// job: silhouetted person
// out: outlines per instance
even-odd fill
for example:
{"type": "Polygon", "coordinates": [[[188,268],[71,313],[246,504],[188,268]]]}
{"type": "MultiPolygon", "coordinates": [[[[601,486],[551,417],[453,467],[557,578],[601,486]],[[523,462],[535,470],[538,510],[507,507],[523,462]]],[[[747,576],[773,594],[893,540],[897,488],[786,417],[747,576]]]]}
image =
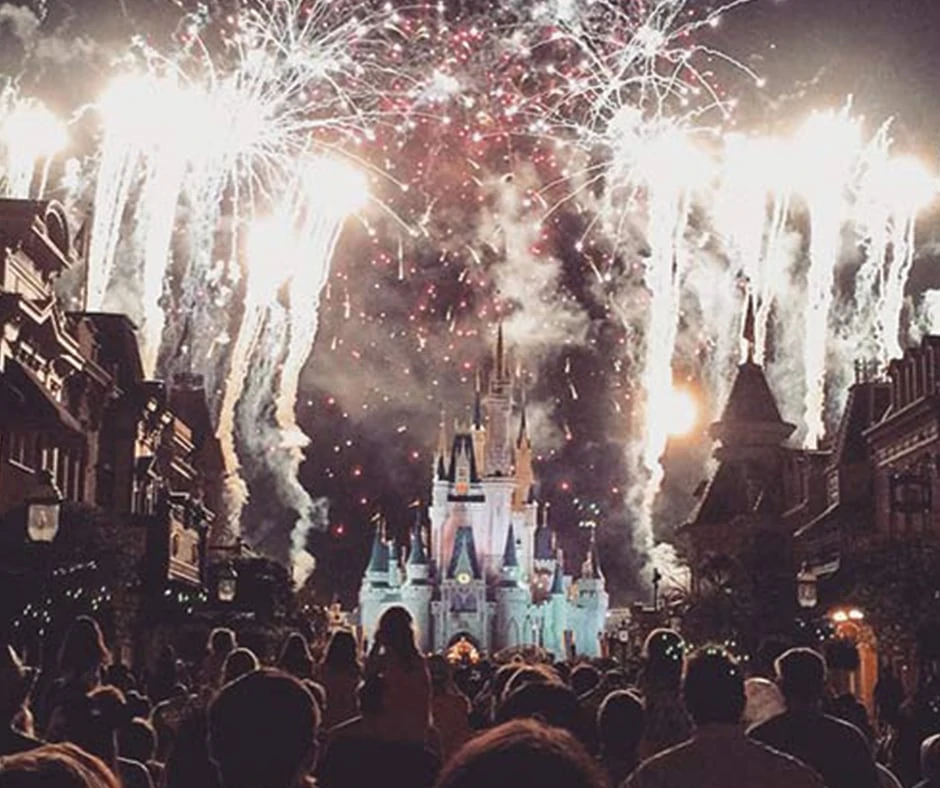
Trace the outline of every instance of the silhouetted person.
{"type": "Polygon", "coordinates": [[[365,678],[359,693],[360,716],[342,723],[331,731],[317,769],[317,783],[320,788],[346,788],[350,786],[373,786],[386,781],[393,775],[398,784],[412,788],[430,788],[435,781],[441,761],[425,742],[401,736],[392,728],[397,716],[386,711],[385,680],[375,674],[365,678]]]}
{"type": "Polygon", "coordinates": [[[260,668],[260,664],[256,656],[250,649],[243,647],[239,647],[232,651],[227,657],[224,663],[223,668],[222,681],[223,685],[227,684],[243,676],[260,668]]]}
{"type": "Polygon", "coordinates": [[[328,730],[345,721],[358,716],[359,712],[357,696],[357,689],[361,680],[362,670],[358,657],[358,647],[354,635],[347,630],[337,630],[332,633],[320,666],[319,677],[326,694],[326,710],[323,727],[328,730]]]}
{"type": "Polygon", "coordinates": [[[834,717],[824,714],[820,711],[825,689],[825,662],[819,654],[807,648],[796,648],[786,652],[777,660],[776,667],[778,682],[786,703],[785,712],[751,729],[749,736],[778,750],[792,755],[817,770],[828,788],[877,788],[879,781],[873,758],[863,734],[855,727],[834,717]]]}
{"type": "Polygon", "coordinates": [[[597,724],[597,734],[599,749],[599,759],[613,786],[619,786],[637,767],[639,758],[638,751],[644,730],[645,714],[642,702],[636,693],[624,690],[618,690],[608,694],[598,709],[597,724]]]}
{"type": "Polygon", "coordinates": [[[462,745],[472,737],[473,732],[469,723],[470,705],[468,700],[456,687],[453,680],[451,666],[442,655],[434,655],[428,661],[432,685],[432,713],[433,723],[438,735],[442,761],[446,762],[462,745]]]}
{"type": "Polygon", "coordinates": [[[639,683],[646,713],[646,721],[644,738],[640,748],[641,759],[649,757],[689,738],[692,730],[691,722],[680,698],[680,689],[685,657],[685,643],[677,633],[668,629],[657,629],[652,631],[645,641],[643,652],[643,666],[639,683]]]}
{"type": "Polygon", "coordinates": [[[68,743],[41,746],[28,751],[0,758],[0,788],[121,788],[118,780],[101,760],[68,743]]]}
{"type": "Polygon", "coordinates": [[[600,684],[602,676],[598,670],[591,665],[587,664],[578,664],[571,672],[568,683],[577,696],[580,697],[592,691],[600,684]]]}
{"type": "Polygon", "coordinates": [[[746,679],[745,686],[746,703],[743,720],[744,727],[748,729],[782,713],[786,710],[785,701],[779,688],[774,682],[760,676],[746,679]]]}
{"type": "Polygon", "coordinates": [[[367,665],[367,675],[376,675],[381,679],[383,700],[382,711],[387,737],[423,742],[428,740],[430,725],[430,677],[426,662],[416,645],[412,615],[404,607],[394,606],[384,612],[379,621],[367,665]]]}
{"type": "Polygon", "coordinates": [[[313,661],[306,638],[299,633],[293,632],[287,637],[278,660],[278,668],[300,680],[308,680],[313,678],[313,661]]]}
{"type": "Polygon", "coordinates": [[[552,667],[544,665],[532,665],[524,664],[517,667],[507,679],[499,696],[496,700],[497,706],[510,695],[530,683],[564,685],[562,680],[552,667]]]}
{"type": "Polygon", "coordinates": [[[293,788],[304,784],[306,773],[312,769],[316,754],[316,739],[319,723],[319,711],[311,694],[295,677],[277,670],[263,669],[248,674],[225,686],[209,707],[209,745],[212,758],[218,767],[223,788],[293,788]]]}
{"type": "Polygon", "coordinates": [[[940,734],[935,734],[923,740],[920,750],[920,766],[923,779],[917,784],[916,788],[940,788],[940,734]]]}
{"type": "Polygon", "coordinates": [[[158,656],[153,672],[147,684],[148,695],[156,704],[170,697],[176,684],[182,682],[178,669],[178,663],[175,650],[171,645],[165,645],[158,656]]]}
{"type": "Polygon", "coordinates": [[[143,763],[122,756],[118,750],[117,733],[128,721],[124,696],[117,687],[103,686],[90,692],[81,711],[70,716],[65,731],[67,740],[76,744],[84,750],[101,759],[119,778],[124,788],[153,788],[150,775],[143,763]]]}
{"type": "Polygon", "coordinates": [[[155,760],[157,739],[155,730],[148,720],[135,717],[125,724],[118,732],[118,751],[121,756],[138,762],[144,765],[150,774],[154,786],[162,785],[164,773],[163,765],[155,760]]]}
{"type": "Polygon", "coordinates": [[[18,714],[24,709],[32,684],[31,678],[11,646],[0,646],[0,756],[13,754],[36,748],[42,743],[38,740],[15,729],[14,725],[18,714]]]}
{"type": "MultiPolygon", "coordinates": [[[[582,709],[573,691],[567,686],[559,682],[529,682],[512,692],[501,701],[496,713],[496,720],[498,724],[517,719],[535,718],[555,727],[563,728],[573,735],[586,747],[593,736],[586,729],[587,722],[584,718],[582,709]]],[[[589,722],[593,729],[594,720],[589,722]]]]}
{"type": "Polygon", "coordinates": [[[890,664],[883,664],[879,670],[879,677],[874,689],[874,698],[876,714],[876,722],[881,726],[896,725],[904,699],[904,692],[903,687],[893,668],[890,664]]]}
{"type": "Polygon", "coordinates": [[[606,788],[607,783],[601,770],[580,743],[568,732],[531,720],[516,720],[499,726],[484,733],[467,743],[446,766],[437,784],[437,788],[519,788],[520,784],[541,788],[606,788]]]}
{"type": "Polygon", "coordinates": [[[747,737],[741,725],[745,702],[743,675],[736,661],[720,648],[707,646],[690,658],[682,688],[682,697],[694,723],[692,738],[643,762],[626,783],[626,788],[659,788],[663,786],[695,786],[699,788],[724,788],[734,785],[768,788],[824,788],[821,780],[812,770],[794,758],[775,751],[747,737]]]}
{"type": "Polygon", "coordinates": [[[207,653],[203,661],[202,670],[202,676],[204,684],[213,691],[221,686],[224,664],[227,657],[237,646],[235,633],[229,628],[218,627],[212,630],[208,639],[207,648],[207,653]]]}
{"type": "Polygon", "coordinates": [[[97,622],[89,616],[80,616],[74,622],[66,635],[59,652],[56,677],[44,696],[36,723],[44,738],[53,741],[61,739],[61,730],[66,724],[67,717],[77,709],[81,709],[87,694],[101,684],[102,670],[110,663],[110,654],[106,646],[103,634],[97,622]]]}

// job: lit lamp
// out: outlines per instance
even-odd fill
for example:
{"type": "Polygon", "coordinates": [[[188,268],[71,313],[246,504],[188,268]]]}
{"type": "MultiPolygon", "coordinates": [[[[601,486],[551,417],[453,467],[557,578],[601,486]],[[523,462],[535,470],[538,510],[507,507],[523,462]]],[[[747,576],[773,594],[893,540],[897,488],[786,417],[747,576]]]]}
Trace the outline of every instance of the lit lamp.
{"type": "Polygon", "coordinates": [[[805,564],[797,576],[797,597],[800,607],[807,609],[815,607],[818,601],[817,590],[817,579],[815,573],[808,569],[805,564]]]}
{"type": "Polygon", "coordinates": [[[235,599],[237,591],[237,572],[232,564],[226,563],[219,572],[217,582],[217,596],[220,602],[226,603],[230,603],[235,599]]]}
{"type": "Polygon", "coordinates": [[[48,470],[43,470],[38,475],[35,489],[27,502],[27,534],[30,541],[38,543],[51,543],[55,538],[59,530],[60,512],[63,498],[55,483],[53,476],[48,470]]]}

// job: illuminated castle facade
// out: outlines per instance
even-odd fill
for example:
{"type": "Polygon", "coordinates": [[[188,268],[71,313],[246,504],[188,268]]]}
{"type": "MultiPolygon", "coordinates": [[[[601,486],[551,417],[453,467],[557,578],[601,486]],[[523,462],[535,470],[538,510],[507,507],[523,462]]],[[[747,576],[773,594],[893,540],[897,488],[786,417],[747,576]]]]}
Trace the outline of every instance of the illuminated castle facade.
{"type": "Polygon", "coordinates": [[[609,602],[593,535],[577,578],[565,574],[563,555],[547,522],[547,505],[541,509],[536,499],[531,445],[523,405],[517,431],[513,423],[513,389],[500,325],[492,373],[485,397],[477,386],[471,424],[457,427],[449,441],[443,422],[435,458],[429,511],[429,539],[420,512],[410,531],[407,550],[389,542],[382,527],[377,529],[359,595],[359,620],[368,639],[384,609],[400,604],[412,612],[423,651],[441,651],[469,644],[480,652],[491,653],[510,647],[537,645],[560,657],[574,653],[597,657],[609,602]]]}

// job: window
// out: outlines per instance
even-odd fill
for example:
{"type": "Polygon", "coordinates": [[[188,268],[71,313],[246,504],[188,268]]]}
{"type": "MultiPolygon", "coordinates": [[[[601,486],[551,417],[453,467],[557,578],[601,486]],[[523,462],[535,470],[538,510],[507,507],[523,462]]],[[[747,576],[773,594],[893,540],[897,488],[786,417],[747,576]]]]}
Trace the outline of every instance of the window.
{"type": "Polygon", "coordinates": [[[33,469],[33,439],[31,435],[17,430],[12,430],[9,435],[9,460],[29,470],[33,469]]]}
{"type": "Polygon", "coordinates": [[[178,557],[181,549],[181,538],[179,533],[173,533],[171,540],[171,557],[175,558],[178,557]]]}

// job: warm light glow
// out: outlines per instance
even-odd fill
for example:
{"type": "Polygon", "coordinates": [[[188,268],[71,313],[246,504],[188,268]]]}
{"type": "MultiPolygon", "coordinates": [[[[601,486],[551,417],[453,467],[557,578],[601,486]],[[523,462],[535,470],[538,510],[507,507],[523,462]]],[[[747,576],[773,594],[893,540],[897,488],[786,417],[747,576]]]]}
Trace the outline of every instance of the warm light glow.
{"type": "Polygon", "coordinates": [[[668,418],[668,430],[670,435],[676,437],[685,435],[691,432],[698,422],[699,415],[697,402],[688,390],[679,388],[673,388],[669,395],[667,404],[668,418]]]}

